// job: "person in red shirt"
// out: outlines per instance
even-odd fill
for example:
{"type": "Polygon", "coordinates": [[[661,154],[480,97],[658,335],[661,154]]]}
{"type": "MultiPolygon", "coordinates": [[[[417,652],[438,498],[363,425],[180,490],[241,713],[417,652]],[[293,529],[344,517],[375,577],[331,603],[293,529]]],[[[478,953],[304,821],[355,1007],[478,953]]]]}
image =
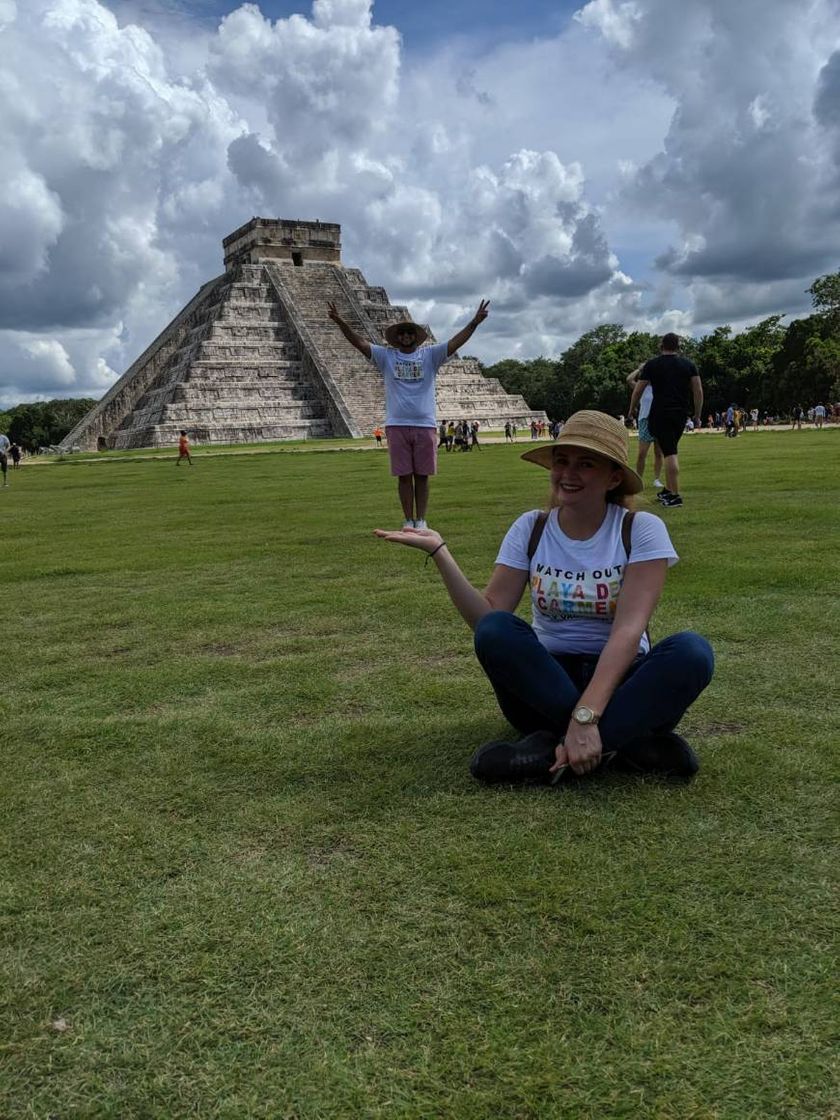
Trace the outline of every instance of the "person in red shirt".
{"type": "Polygon", "coordinates": [[[190,466],[192,466],[192,461],[190,453],[190,445],[186,430],[180,430],[179,445],[179,453],[176,465],[180,466],[182,459],[186,458],[190,466]]]}

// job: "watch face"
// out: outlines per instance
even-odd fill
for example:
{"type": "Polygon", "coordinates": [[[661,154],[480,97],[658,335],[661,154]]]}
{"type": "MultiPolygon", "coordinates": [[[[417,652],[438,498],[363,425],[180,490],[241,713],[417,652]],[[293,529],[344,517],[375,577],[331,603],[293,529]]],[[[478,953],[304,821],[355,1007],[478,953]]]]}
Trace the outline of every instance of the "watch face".
{"type": "Polygon", "coordinates": [[[594,712],[583,705],[575,710],[574,717],[576,721],[582,724],[587,724],[592,722],[594,717],[594,712]]]}

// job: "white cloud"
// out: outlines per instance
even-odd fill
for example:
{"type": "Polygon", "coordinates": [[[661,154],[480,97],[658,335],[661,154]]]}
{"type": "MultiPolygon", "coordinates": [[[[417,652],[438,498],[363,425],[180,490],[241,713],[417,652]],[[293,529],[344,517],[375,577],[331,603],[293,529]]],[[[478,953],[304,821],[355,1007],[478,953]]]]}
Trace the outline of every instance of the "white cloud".
{"type": "Polygon", "coordinates": [[[43,386],[52,388],[72,386],[75,379],[75,371],[63,345],[55,339],[33,339],[21,343],[20,350],[29,360],[35,377],[43,381],[43,386]]]}
{"type": "Polygon", "coordinates": [[[613,0],[591,0],[584,7],[576,13],[575,17],[582,25],[598,29],[607,41],[621,48],[627,49],[633,44],[635,26],[641,18],[641,11],[637,3],[629,2],[617,3],[613,0]]]}
{"type": "MultiPolygon", "coordinates": [[[[593,0],[580,16],[611,40],[617,64],[631,73],[650,73],[674,99],[676,109],[660,152],[640,167],[624,197],[641,213],[677,222],[680,237],[658,256],[659,267],[681,281],[702,322],[707,309],[723,301],[708,298],[714,285],[731,303],[732,318],[756,304],[756,291],[797,276],[802,291],[810,278],[836,267],[840,248],[840,224],[835,206],[837,183],[829,173],[826,146],[819,132],[821,106],[832,103],[832,64],[827,59],[825,26],[837,22],[830,0],[815,0],[806,8],[794,8],[785,0],[698,0],[676,6],[668,0],[639,0],[631,37],[618,40],[600,17],[612,4],[593,0]]],[[[793,307],[798,311],[806,302],[800,295],[793,307]]]]}
{"type": "Polygon", "coordinates": [[[491,297],[491,316],[470,347],[486,358],[559,352],[587,328],[616,319],[638,329],[677,329],[808,307],[804,288],[840,256],[840,52],[832,54],[839,21],[831,0],[795,7],[786,0],[590,0],[561,36],[528,42],[499,42],[478,52],[461,40],[415,56],[404,54],[398,28],[378,26],[370,0],[315,0],[310,14],[269,21],[255,4],[244,4],[212,27],[172,19],[143,27],[118,19],[98,0],[0,0],[0,140],[7,186],[0,207],[0,393],[98,393],[141,352],[204,281],[221,271],[221,238],[253,214],[341,221],[346,258],[443,334],[470,315],[479,297],[491,297]]]}

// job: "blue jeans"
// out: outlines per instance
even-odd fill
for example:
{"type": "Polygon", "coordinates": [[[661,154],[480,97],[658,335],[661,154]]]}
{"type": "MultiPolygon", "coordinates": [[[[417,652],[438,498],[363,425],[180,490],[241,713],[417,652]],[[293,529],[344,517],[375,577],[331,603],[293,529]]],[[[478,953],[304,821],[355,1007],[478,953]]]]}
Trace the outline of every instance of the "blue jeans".
{"type": "MultiPolygon", "coordinates": [[[[551,655],[540,642],[529,623],[509,612],[492,611],[478,622],[474,635],[475,651],[492,685],[505,718],[524,735],[536,730],[552,730],[560,736],[565,735],[571,715],[597,664],[597,656],[551,655]]],[[[599,727],[604,750],[619,750],[636,739],[674,729],[688,708],[710,682],[714,667],[714,655],[708,640],[688,630],[668,637],[634,660],[600,718],[599,727]]]]}

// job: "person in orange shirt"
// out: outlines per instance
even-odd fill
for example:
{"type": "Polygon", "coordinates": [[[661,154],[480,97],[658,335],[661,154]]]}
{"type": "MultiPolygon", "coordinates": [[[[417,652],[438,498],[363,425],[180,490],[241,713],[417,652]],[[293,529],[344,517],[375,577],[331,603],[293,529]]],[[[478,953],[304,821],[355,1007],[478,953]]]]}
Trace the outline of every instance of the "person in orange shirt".
{"type": "Polygon", "coordinates": [[[190,445],[186,430],[180,430],[179,445],[179,453],[176,465],[180,466],[182,459],[186,458],[190,466],[192,466],[192,461],[190,453],[190,445]]]}
{"type": "Polygon", "coordinates": [[[383,430],[379,425],[373,429],[373,434],[376,440],[377,447],[382,447],[382,438],[384,434],[383,430]]]}

